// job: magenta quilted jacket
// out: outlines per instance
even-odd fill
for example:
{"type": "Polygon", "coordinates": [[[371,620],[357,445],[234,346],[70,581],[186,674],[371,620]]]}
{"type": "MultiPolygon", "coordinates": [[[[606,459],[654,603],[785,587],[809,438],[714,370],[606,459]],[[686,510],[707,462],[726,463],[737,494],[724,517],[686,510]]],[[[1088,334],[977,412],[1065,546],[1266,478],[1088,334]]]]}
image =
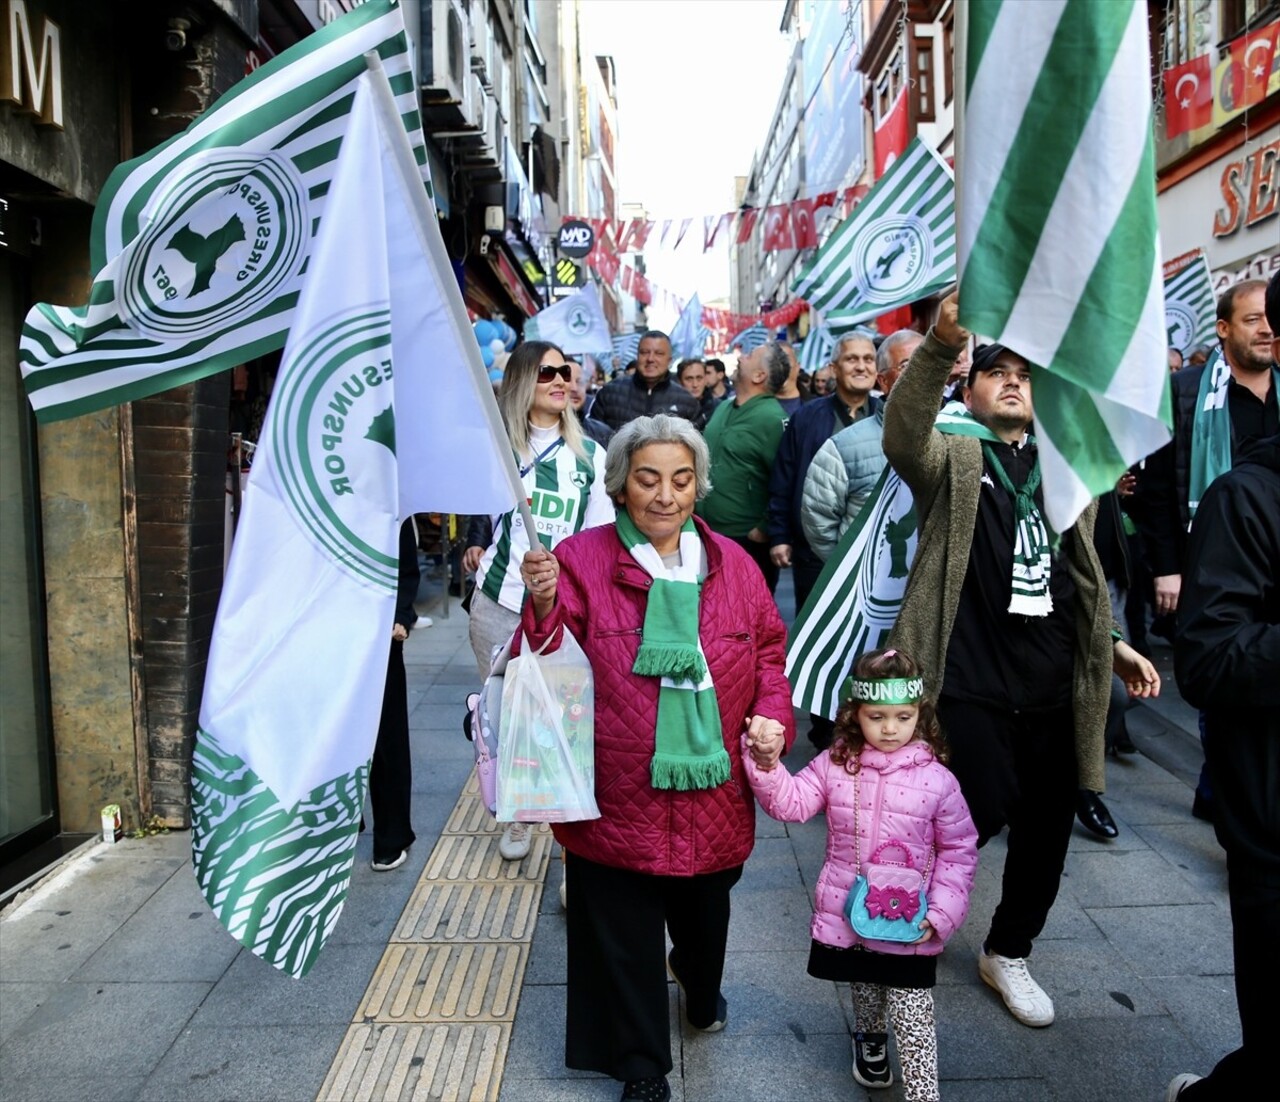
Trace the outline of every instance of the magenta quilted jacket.
{"type": "MultiPolygon", "coordinates": [[[[919,945],[874,941],[865,943],[876,951],[901,955],[936,955],[964,920],[977,865],[977,832],[955,776],[935,759],[928,745],[916,741],[887,754],[865,746],[860,756],[862,767],[857,777],[860,802],[856,817],[860,855],[864,864],[881,843],[892,838],[909,846],[916,869],[925,870],[931,844],[936,851],[927,888],[928,917],[936,936],[919,945]]],[[[793,777],[781,763],[770,772],[759,771],[749,757],[745,761],[751,783],[763,807],[774,819],[802,823],[825,809],[828,826],[826,857],[815,888],[815,909],[811,927],[812,938],[827,945],[845,948],[862,943],[844,915],[843,907],[856,878],[854,776],[824,752],[793,777]]]]}
{"type": "Polygon", "coordinates": [[[784,674],[785,629],[757,566],[739,546],[713,533],[695,517],[707,553],[708,569],[702,592],[700,636],[717,695],[725,744],[734,765],[730,780],[716,789],[685,792],[656,790],[650,785],[649,768],[654,746],[659,680],[632,674],[651,579],[622,546],[612,525],[586,530],[562,541],[553,552],[561,565],[556,604],[546,620],[537,624],[529,601],[525,604],[523,629],[535,647],[567,625],[591,661],[595,680],[596,795],[602,818],[593,821],[553,825],[556,838],[568,851],[596,862],[655,875],[686,876],[714,872],[744,863],[754,844],[755,805],[741,761],[740,740],[746,718],[757,713],[783,723],[789,748],[795,736],[789,686],[784,674]]]}

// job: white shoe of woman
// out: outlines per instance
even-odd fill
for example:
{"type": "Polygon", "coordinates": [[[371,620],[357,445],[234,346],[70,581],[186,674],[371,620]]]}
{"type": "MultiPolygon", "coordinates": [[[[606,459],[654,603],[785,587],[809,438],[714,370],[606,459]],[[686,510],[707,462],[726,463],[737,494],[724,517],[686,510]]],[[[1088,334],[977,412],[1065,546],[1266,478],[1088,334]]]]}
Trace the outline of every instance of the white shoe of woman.
{"type": "Polygon", "coordinates": [[[528,855],[531,843],[530,830],[530,824],[518,822],[508,824],[498,844],[498,850],[501,857],[506,860],[513,861],[520,860],[528,855]]]}

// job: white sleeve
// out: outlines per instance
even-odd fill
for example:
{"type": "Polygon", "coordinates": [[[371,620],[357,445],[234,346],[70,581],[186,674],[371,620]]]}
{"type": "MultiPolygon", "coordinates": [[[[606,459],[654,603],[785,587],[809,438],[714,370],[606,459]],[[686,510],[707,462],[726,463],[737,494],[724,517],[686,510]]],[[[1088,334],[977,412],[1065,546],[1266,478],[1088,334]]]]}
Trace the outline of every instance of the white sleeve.
{"type": "Polygon", "coordinates": [[[616,519],[616,508],[606,492],[604,483],[605,461],[605,450],[597,445],[591,449],[591,456],[595,473],[593,481],[589,490],[583,527],[585,529],[614,523],[616,519]]]}

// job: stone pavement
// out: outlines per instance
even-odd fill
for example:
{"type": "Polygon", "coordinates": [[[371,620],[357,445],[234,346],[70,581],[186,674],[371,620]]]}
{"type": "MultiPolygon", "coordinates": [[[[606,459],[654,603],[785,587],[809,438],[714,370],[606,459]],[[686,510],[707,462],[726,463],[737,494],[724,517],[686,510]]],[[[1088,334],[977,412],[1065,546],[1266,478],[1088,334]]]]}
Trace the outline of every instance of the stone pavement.
{"type": "MultiPolygon", "coordinates": [[[[242,949],[217,925],[194,885],[186,833],[92,847],[7,905],[0,919],[0,1100],[126,1099],[500,1098],[504,1102],[616,1099],[616,1083],[562,1067],[565,929],[556,899],[560,867],[544,834],[527,861],[513,867],[494,860],[495,827],[477,814],[469,787],[471,751],[459,732],[463,696],[475,680],[465,616],[455,613],[411,637],[406,649],[414,746],[414,819],[419,838],[401,870],[377,875],[368,868],[370,841],[361,837],[348,903],[333,937],[308,978],[292,981],[242,949]]],[[[1167,679],[1164,699],[1130,711],[1131,731],[1143,754],[1109,762],[1107,801],[1122,831],[1116,842],[1100,843],[1077,827],[1058,903],[1036,948],[1032,970],[1056,1000],[1057,1022],[1045,1031],[1021,1027],[977,978],[974,958],[998,891],[1003,848],[999,839],[984,849],[970,917],[941,958],[937,996],[943,1098],[959,1100],[1158,1100],[1176,1071],[1204,1071],[1238,1043],[1223,859],[1210,827],[1189,817],[1191,788],[1199,760],[1194,716],[1167,679]]],[[[735,892],[725,983],[731,1018],[725,1032],[709,1036],[687,1030],[672,986],[673,1092],[684,1100],[900,1099],[899,1087],[869,1095],[849,1076],[850,1009],[847,992],[806,976],[810,895],[823,852],[824,822],[784,826],[761,815],[756,849],[735,892]]],[[[794,771],[808,758],[803,739],[787,763],[794,771]]]]}

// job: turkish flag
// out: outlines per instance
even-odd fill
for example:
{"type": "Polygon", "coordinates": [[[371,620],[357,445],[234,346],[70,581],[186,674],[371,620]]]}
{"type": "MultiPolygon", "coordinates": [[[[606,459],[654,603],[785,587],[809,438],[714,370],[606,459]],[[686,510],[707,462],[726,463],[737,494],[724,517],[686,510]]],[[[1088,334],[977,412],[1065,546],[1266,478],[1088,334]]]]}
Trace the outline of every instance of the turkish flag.
{"type": "Polygon", "coordinates": [[[875,179],[879,179],[891,165],[906,149],[909,141],[906,87],[905,83],[895,102],[876,127],[874,133],[875,179]]]}
{"type": "Polygon", "coordinates": [[[651,285],[647,277],[640,272],[636,272],[632,282],[632,294],[638,303],[646,306],[652,303],[653,298],[651,285]]]}
{"type": "Polygon", "coordinates": [[[1185,132],[1195,130],[1210,124],[1212,120],[1213,86],[1210,58],[1207,53],[1164,72],[1166,137],[1171,139],[1185,132]]]}
{"type": "Polygon", "coordinates": [[[621,288],[624,293],[630,293],[632,289],[634,270],[628,265],[623,265],[621,271],[621,288]]]}
{"type": "Polygon", "coordinates": [[[760,213],[758,208],[743,208],[740,213],[736,239],[736,244],[745,244],[750,238],[760,213]]]}
{"type": "Polygon", "coordinates": [[[1242,108],[1253,106],[1265,98],[1280,31],[1280,20],[1246,34],[1229,46],[1235,74],[1235,86],[1238,91],[1236,106],[1242,108]]]}
{"type": "Polygon", "coordinates": [[[795,248],[791,225],[791,204],[778,204],[766,208],[762,247],[763,251],[774,251],[795,248]]]}
{"type": "Polygon", "coordinates": [[[798,200],[792,204],[792,213],[791,218],[794,237],[794,247],[798,249],[814,248],[817,244],[817,230],[814,212],[818,199],[798,200]]]}

